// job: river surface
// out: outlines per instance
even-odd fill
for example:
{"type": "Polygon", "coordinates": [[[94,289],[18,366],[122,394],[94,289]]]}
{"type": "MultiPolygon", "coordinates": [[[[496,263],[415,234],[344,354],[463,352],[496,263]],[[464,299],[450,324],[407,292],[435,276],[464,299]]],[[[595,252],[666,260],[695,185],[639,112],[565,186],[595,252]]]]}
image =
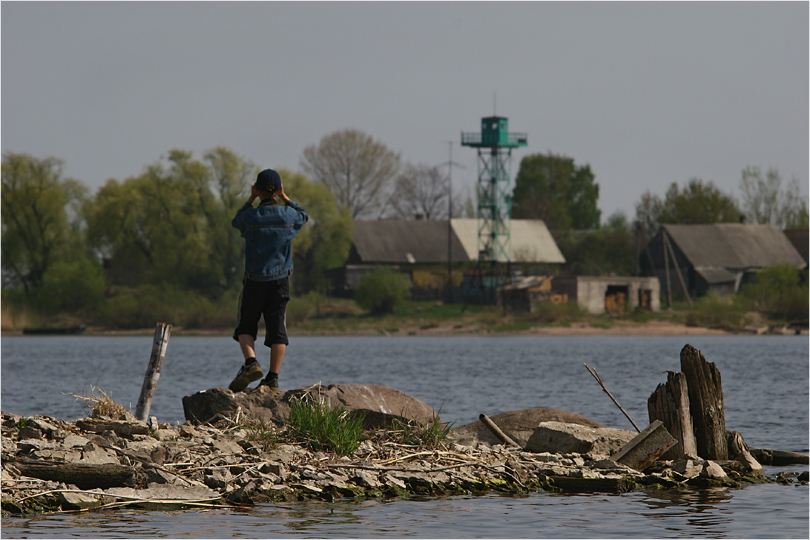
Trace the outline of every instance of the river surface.
{"type": "MultiPolygon", "coordinates": [[[[444,420],[457,426],[476,421],[480,413],[494,414],[529,407],[553,407],[578,413],[612,427],[634,429],[583,366],[583,362],[596,369],[607,387],[639,426],[648,424],[646,401],[658,384],[666,381],[666,370],[679,371],[679,351],[688,343],[699,349],[722,372],[727,428],[741,432],[750,446],[808,452],[808,338],[804,336],[498,336],[410,337],[293,337],[280,377],[281,388],[297,388],[316,383],[371,383],[395,387],[430,404],[444,420]]],[[[231,537],[263,538],[290,535],[308,537],[533,538],[656,537],[807,538],[810,534],[808,486],[769,484],[734,490],[642,491],[626,494],[567,495],[539,493],[518,497],[491,496],[296,503],[261,505],[246,513],[229,510],[65,514],[3,519],[2,538],[36,537],[40,538],[231,537]]],[[[40,414],[72,420],[88,415],[85,404],[69,394],[89,393],[93,387],[101,388],[119,403],[135,408],[151,352],[152,336],[127,337],[99,336],[6,336],[1,340],[2,370],[0,405],[4,411],[22,415],[40,414]]],[[[229,337],[171,337],[150,413],[162,422],[183,423],[182,397],[210,387],[227,386],[242,362],[237,344],[229,337]]],[[[767,473],[808,470],[805,465],[765,469],[767,473]]],[[[266,370],[270,351],[260,346],[260,361],[266,370]]]]}

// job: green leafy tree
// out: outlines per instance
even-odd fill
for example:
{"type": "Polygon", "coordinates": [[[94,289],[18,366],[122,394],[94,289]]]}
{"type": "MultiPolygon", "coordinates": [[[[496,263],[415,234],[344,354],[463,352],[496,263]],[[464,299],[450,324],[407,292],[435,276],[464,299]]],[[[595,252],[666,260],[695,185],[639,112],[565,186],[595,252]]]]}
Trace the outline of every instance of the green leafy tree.
{"type": "MultiPolygon", "coordinates": [[[[205,216],[197,212],[199,202],[191,185],[176,175],[177,170],[167,170],[161,162],[148,166],[141,176],[128,179],[121,184],[112,179],[98,191],[96,201],[88,215],[88,237],[92,245],[108,258],[113,276],[123,272],[135,280],[134,285],[148,283],[185,288],[198,288],[202,281],[209,285],[211,280],[201,280],[199,276],[209,269],[210,244],[206,235],[209,229],[205,216]],[[132,273],[131,268],[142,269],[141,273],[132,273]]],[[[175,155],[174,159],[183,159],[183,155],[175,155]]],[[[172,169],[182,169],[182,165],[172,169]]]]}
{"type": "Polygon", "coordinates": [[[358,130],[349,129],[335,132],[322,138],[318,145],[311,145],[305,148],[300,164],[305,173],[311,178],[328,186],[336,198],[338,203],[350,209],[352,218],[372,217],[380,210],[386,189],[400,169],[400,154],[391,151],[382,143],[375,140],[370,136],[358,130]]]}
{"type": "Polygon", "coordinates": [[[740,211],[733,196],[725,194],[710,181],[706,182],[698,178],[691,178],[682,190],[676,183],[672,183],[663,200],[647,191],[636,205],[636,214],[638,223],[647,237],[651,238],[662,224],[706,224],[739,222],[740,211]]]}
{"type": "Polygon", "coordinates": [[[238,288],[241,283],[244,261],[244,244],[237,229],[230,226],[230,222],[247,198],[250,186],[254,182],[259,169],[253,162],[239,156],[225,147],[218,147],[204,153],[204,161],[208,164],[209,186],[217,196],[218,200],[211,223],[211,236],[214,249],[212,256],[212,263],[216,269],[221,287],[225,289],[238,288]]]}
{"type": "Polygon", "coordinates": [[[757,275],[755,283],[744,286],[742,290],[743,296],[749,299],[755,309],[774,319],[783,320],[807,320],[808,312],[808,285],[807,274],[788,264],[779,264],[764,268],[757,275]]]}
{"type": "Polygon", "coordinates": [[[216,298],[226,290],[237,287],[241,279],[243,246],[238,232],[230,226],[230,220],[246,197],[247,190],[256,172],[256,166],[222,146],[205,153],[203,162],[193,159],[189,151],[171,150],[166,160],[148,166],[142,175],[119,182],[111,179],[98,192],[87,214],[89,240],[108,262],[110,275],[116,283],[134,285],[147,283],[195,290],[216,298]]]}
{"type": "Polygon", "coordinates": [[[619,211],[610,216],[605,225],[595,230],[585,231],[569,230],[558,238],[558,245],[566,260],[563,272],[569,275],[637,275],[637,251],[635,235],[625,214],[619,211]]]}
{"type": "Polygon", "coordinates": [[[4,286],[20,286],[28,293],[33,291],[41,284],[43,277],[50,267],[57,262],[85,255],[81,226],[81,209],[86,196],[86,189],[76,180],[62,178],[63,162],[53,157],[38,159],[27,154],[9,153],[2,155],[2,266],[4,286]]]}
{"type": "Polygon", "coordinates": [[[42,283],[37,291],[38,304],[45,313],[55,314],[61,312],[80,313],[89,314],[102,301],[106,287],[103,269],[98,261],[85,257],[81,257],[70,261],[59,261],[51,265],[43,276],[42,283]]]}
{"type": "Polygon", "coordinates": [[[573,158],[548,153],[526,156],[521,161],[513,192],[512,219],[542,219],[550,229],[593,229],[599,226],[600,212],[597,206],[599,187],[589,165],[576,167],[573,158]]]}
{"type": "Polygon", "coordinates": [[[808,228],[808,211],[807,196],[802,193],[799,181],[794,178],[783,190],[781,175],[777,169],[771,167],[764,175],[759,167],[748,166],[743,170],[740,184],[742,208],[749,222],[759,224],[774,224],[784,229],[808,228]]]}
{"type": "Polygon", "coordinates": [[[325,271],[342,265],[347,259],[352,241],[353,221],[348,207],[337,205],[335,198],[326,185],[309,181],[303,174],[295,173],[279,169],[285,191],[289,197],[301,205],[309,215],[310,219],[293,241],[293,260],[294,264],[293,285],[297,292],[303,292],[323,289],[326,285],[325,271]]]}
{"type": "Polygon", "coordinates": [[[396,309],[409,295],[409,286],[407,278],[402,274],[385,267],[378,267],[372,272],[364,275],[361,279],[355,295],[355,299],[359,306],[368,310],[373,314],[393,313],[396,309]]]}

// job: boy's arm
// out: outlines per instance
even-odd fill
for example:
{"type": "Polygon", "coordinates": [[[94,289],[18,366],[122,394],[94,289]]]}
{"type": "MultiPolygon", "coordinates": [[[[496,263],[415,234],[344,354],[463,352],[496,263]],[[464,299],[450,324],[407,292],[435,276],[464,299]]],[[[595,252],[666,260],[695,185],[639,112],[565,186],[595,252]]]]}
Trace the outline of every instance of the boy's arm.
{"type": "Polygon", "coordinates": [[[232,221],[232,225],[233,227],[241,230],[241,221],[242,213],[248,209],[253,207],[253,203],[259,195],[254,185],[251,188],[251,194],[248,200],[241,208],[237,210],[237,214],[232,221]]]}
{"type": "Polygon", "coordinates": [[[278,195],[284,202],[286,206],[293,208],[298,214],[298,218],[296,221],[296,227],[299,228],[308,221],[308,216],[301,206],[293,201],[285,194],[284,189],[282,184],[279,190],[278,195]]]}

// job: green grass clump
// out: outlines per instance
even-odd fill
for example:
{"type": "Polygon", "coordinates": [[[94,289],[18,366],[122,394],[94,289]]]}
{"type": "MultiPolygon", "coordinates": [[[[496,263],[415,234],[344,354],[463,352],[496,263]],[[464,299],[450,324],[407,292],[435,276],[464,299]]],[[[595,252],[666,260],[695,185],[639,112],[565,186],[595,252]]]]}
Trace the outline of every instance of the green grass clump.
{"type": "Polygon", "coordinates": [[[442,447],[448,441],[447,436],[452,426],[444,423],[438,416],[434,416],[431,423],[425,426],[408,426],[404,428],[404,440],[406,444],[412,444],[422,448],[434,449],[442,447]]]}
{"type": "Polygon", "coordinates": [[[392,443],[397,446],[411,447],[415,450],[434,450],[446,448],[449,443],[448,434],[452,426],[445,423],[436,414],[431,422],[425,425],[412,421],[394,420],[388,427],[371,431],[368,438],[380,448],[392,443]]]}
{"type": "Polygon", "coordinates": [[[340,455],[348,455],[354,452],[359,446],[363,431],[363,418],[355,414],[350,414],[341,407],[330,408],[324,401],[310,396],[305,396],[300,399],[293,399],[290,404],[291,414],[289,428],[292,435],[315,452],[323,450],[332,451],[340,455]]]}
{"type": "Polygon", "coordinates": [[[278,429],[272,422],[268,422],[262,419],[247,419],[242,425],[246,432],[246,439],[259,445],[265,451],[276,446],[279,440],[279,433],[278,429]]]}

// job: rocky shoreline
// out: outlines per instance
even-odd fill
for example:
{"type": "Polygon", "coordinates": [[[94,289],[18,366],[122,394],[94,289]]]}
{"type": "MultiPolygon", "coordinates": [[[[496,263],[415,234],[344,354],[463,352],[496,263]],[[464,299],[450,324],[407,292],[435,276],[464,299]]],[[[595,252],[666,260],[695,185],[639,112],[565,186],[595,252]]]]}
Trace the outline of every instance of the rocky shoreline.
{"type": "MultiPolygon", "coordinates": [[[[68,421],[42,416],[27,418],[2,412],[2,505],[3,515],[130,508],[249,507],[259,503],[316,499],[324,500],[454,495],[476,495],[492,492],[518,494],[536,491],[621,493],[641,489],[669,489],[722,487],[736,488],[749,484],[770,482],[807,483],[807,474],[785,473],[770,477],[743,460],[709,461],[686,455],[675,461],[658,460],[640,472],[610,459],[611,446],[592,444],[589,451],[552,452],[494,443],[476,423],[449,430],[449,437],[430,446],[399,443],[390,428],[380,427],[367,431],[361,446],[349,456],[310,451],[303,445],[262,439],[255,426],[239,420],[239,410],[235,417],[223,417],[213,423],[173,425],[158,422],[153,416],[148,423],[130,419],[90,418],[68,421]]],[[[548,429],[569,426],[592,434],[590,440],[605,443],[605,436],[592,436],[601,428],[551,421],[548,429]]],[[[538,413],[548,417],[550,409],[537,409],[538,413]]],[[[526,411],[516,411],[521,418],[528,418],[526,411]]]]}

